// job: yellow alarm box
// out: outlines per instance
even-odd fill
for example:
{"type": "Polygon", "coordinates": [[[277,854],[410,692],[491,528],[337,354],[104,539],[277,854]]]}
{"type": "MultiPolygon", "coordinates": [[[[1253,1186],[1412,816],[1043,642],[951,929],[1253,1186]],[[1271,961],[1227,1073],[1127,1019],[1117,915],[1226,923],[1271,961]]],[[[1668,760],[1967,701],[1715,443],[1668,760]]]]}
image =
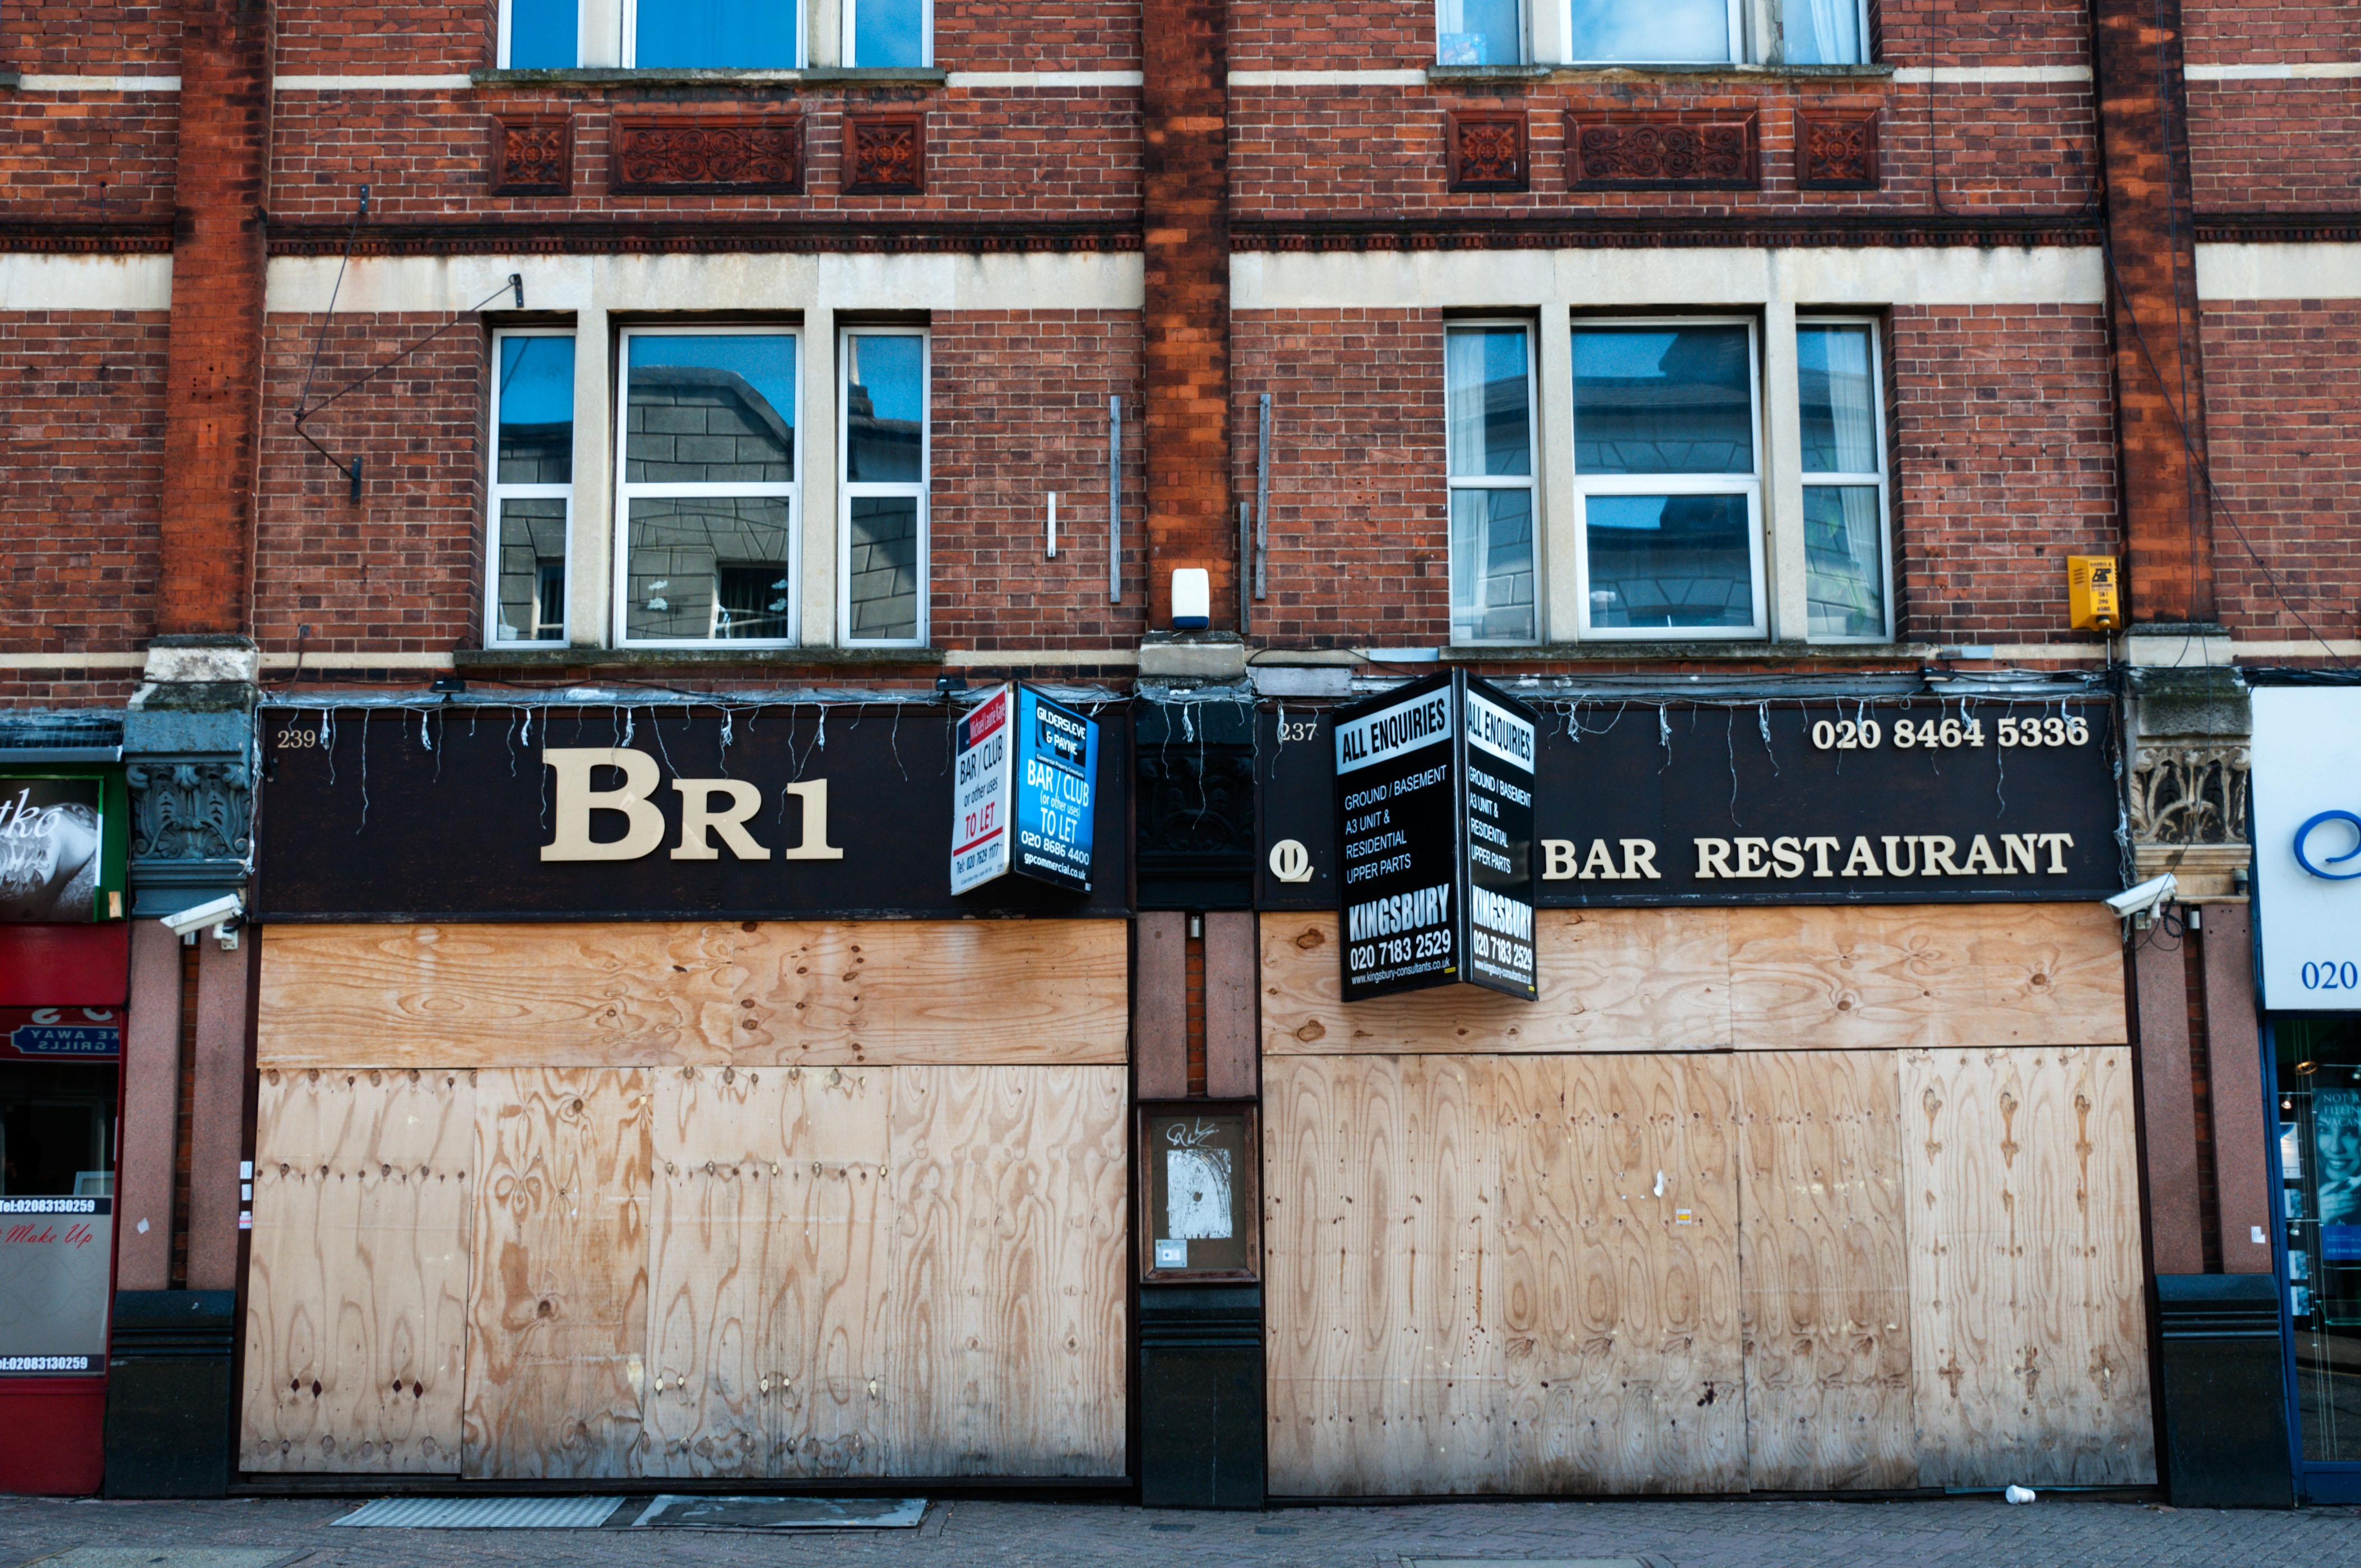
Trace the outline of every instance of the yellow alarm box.
{"type": "Polygon", "coordinates": [[[2068,557],[2070,627],[2076,630],[2116,630],[2122,626],[2122,617],[2118,592],[2116,558],[2111,556],[2074,555],[2068,557]]]}

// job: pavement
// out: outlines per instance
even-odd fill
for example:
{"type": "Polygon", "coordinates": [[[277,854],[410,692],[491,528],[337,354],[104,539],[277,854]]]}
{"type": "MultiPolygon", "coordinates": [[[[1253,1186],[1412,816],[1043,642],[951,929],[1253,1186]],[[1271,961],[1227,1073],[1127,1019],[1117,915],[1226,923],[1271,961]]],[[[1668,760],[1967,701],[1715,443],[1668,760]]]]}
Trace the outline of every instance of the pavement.
{"type": "Polygon", "coordinates": [[[2229,1512],[2046,1497],[2018,1508],[1983,1497],[1893,1502],[1466,1502],[1414,1506],[1285,1508],[1259,1514],[1183,1513],[1103,1504],[936,1500],[916,1530],[800,1533],[608,1529],[467,1530],[328,1528],[363,1497],[151,1503],[0,1497],[0,1568],[464,1568],[476,1564],[614,1564],[621,1568],[752,1563],[994,1568],[1059,1564],[1237,1564],[1421,1568],[1499,1562],[1602,1568],[1849,1568],[1859,1566],[2128,1564],[2142,1568],[2307,1568],[2361,1564],[2361,1508],[2229,1512]]]}

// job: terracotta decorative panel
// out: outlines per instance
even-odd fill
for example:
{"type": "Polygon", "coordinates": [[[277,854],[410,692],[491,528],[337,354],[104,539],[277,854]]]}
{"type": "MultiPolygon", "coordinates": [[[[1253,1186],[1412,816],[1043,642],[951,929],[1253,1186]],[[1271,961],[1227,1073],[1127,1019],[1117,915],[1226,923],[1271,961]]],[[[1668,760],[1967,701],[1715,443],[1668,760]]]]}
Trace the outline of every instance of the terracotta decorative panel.
{"type": "Polygon", "coordinates": [[[1858,114],[1799,115],[1796,141],[1796,184],[1802,190],[1874,190],[1880,184],[1878,116],[1874,110],[1858,114]]]}
{"type": "Polygon", "coordinates": [[[799,193],[803,189],[803,126],[800,115],[713,117],[616,117],[614,137],[613,189],[620,193],[799,193]]]}
{"type": "Polygon", "coordinates": [[[498,117],[493,120],[490,151],[490,188],[495,195],[564,195],[570,190],[571,118],[566,117],[498,117]]]}
{"type": "Polygon", "coordinates": [[[1738,190],[1757,188],[1759,181],[1756,121],[1754,115],[1600,114],[1575,111],[1567,116],[1569,182],[1574,189],[1738,190]]]}
{"type": "Polygon", "coordinates": [[[1447,148],[1450,190],[1471,192],[1523,192],[1530,187],[1530,170],[1526,115],[1521,111],[1456,111],[1447,114],[1447,148]]]}
{"type": "Polygon", "coordinates": [[[845,194],[920,194],[925,191],[925,116],[922,113],[849,113],[844,120],[842,188],[845,194]]]}

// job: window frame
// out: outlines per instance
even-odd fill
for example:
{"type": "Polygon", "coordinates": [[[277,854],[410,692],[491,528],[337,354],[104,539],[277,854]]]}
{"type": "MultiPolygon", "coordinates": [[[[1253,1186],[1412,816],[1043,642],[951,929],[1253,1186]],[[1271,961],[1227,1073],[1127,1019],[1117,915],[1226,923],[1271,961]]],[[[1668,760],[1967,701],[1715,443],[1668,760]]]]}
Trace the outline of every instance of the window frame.
{"type": "MultiPolygon", "coordinates": [[[[636,70],[636,20],[640,0],[621,0],[616,10],[614,36],[605,41],[619,69],[636,70]]],[[[791,66],[744,69],[767,70],[809,70],[809,20],[804,0],[794,0],[796,55],[791,66]]],[[[499,0],[496,64],[500,70],[512,70],[511,59],[513,0],[499,0]]],[[[588,6],[580,0],[577,0],[577,58],[571,69],[586,69],[585,57],[594,52],[586,25],[588,6]]],[[[932,3],[928,0],[928,62],[932,58],[932,3]]],[[[703,69],[734,70],[727,66],[703,69]]]]}
{"type": "Polygon", "coordinates": [[[1544,640],[1543,617],[1547,576],[1543,557],[1543,541],[1546,528],[1542,484],[1545,424],[1541,411],[1539,323],[1528,316],[1502,315],[1447,318],[1444,323],[1444,349],[1442,379],[1444,428],[1444,444],[1445,494],[1444,521],[1447,609],[1450,645],[1471,647],[1512,647],[1534,645],[1544,640]],[[1463,489],[1520,489],[1529,492],[1534,587],[1532,634],[1524,639],[1462,638],[1457,630],[1457,604],[1450,590],[1457,564],[1451,559],[1454,495],[1463,489]],[[1508,329],[1520,329],[1525,337],[1528,474],[1523,476],[1455,475],[1451,467],[1449,421],[1449,339],[1456,332],[1508,329]]]}
{"type": "MultiPolygon", "coordinates": [[[[1868,357],[1876,466],[1874,473],[1816,473],[1804,468],[1799,433],[1795,465],[1803,488],[1865,488],[1873,483],[1878,496],[1883,625],[1882,634],[1866,636],[1822,635],[1811,631],[1808,590],[1810,567],[1807,543],[1799,566],[1806,591],[1805,641],[1833,645],[1871,645],[1894,642],[1896,620],[1894,595],[1895,541],[1893,515],[1883,331],[1879,318],[1871,314],[1816,312],[1797,314],[1795,324],[1797,334],[1812,327],[1865,327],[1869,333],[1868,357]]],[[[1797,384],[1795,393],[1800,432],[1802,368],[1799,351],[1796,356],[1797,384]]]]}
{"type": "Polygon", "coordinates": [[[577,537],[579,470],[579,411],[572,390],[567,402],[573,433],[569,438],[569,481],[562,485],[506,483],[499,479],[502,345],[511,338],[561,337],[573,342],[578,369],[580,347],[576,325],[495,328],[490,334],[486,371],[489,389],[485,472],[483,645],[486,649],[566,646],[571,630],[571,587],[560,595],[557,638],[503,638],[500,633],[501,568],[501,512],[503,500],[562,499],[565,504],[565,563],[569,582],[577,537]]]}
{"type": "Polygon", "coordinates": [[[838,646],[851,648],[928,647],[931,623],[931,513],[933,371],[930,326],[880,324],[848,324],[838,328],[835,360],[836,521],[836,570],[835,600],[838,646]],[[911,336],[920,343],[921,429],[919,480],[914,481],[855,481],[849,478],[849,415],[852,340],[857,336],[911,336]],[[914,634],[907,638],[862,638],[853,635],[851,596],[851,509],[855,499],[913,496],[917,501],[916,611],[914,634]]]}
{"type": "MultiPolygon", "coordinates": [[[[1752,7],[1751,0],[1723,0],[1726,16],[1726,54],[1720,60],[1693,63],[1716,64],[1749,63],[1750,58],[1747,14],[1752,7]]],[[[1574,55],[1571,45],[1574,33],[1572,16],[1574,0],[1556,0],[1562,50],[1570,57],[1560,64],[1609,68],[1646,69],[1653,65],[1688,62],[1636,60],[1621,60],[1595,59],[1574,55]]]]}
{"type": "MultiPolygon", "coordinates": [[[[798,647],[804,580],[802,488],[806,473],[804,406],[807,400],[804,327],[798,323],[760,324],[629,324],[617,329],[612,480],[613,543],[610,632],[612,648],[724,649],[752,651],[798,647]],[[792,417],[794,478],[788,481],[739,481],[726,484],[628,482],[631,371],[630,345],[636,336],[784,336],[790,339],[796,377],[792,417]],[[782,498],[787,500],[788,535],[785,549],[789,583],[785,634],[774,638],[668,639],[634,637],[630,634],[631,501],[636,499],[698,499],[782,498]]],[[[713,591],[715,606],[719,604],[719,564],[717,560],[713,591]]]]}
{"type": "MultiPolygon", "coordinates": [[[[1516,61],[1499,63],[1532,64],[1536,54],[1533,22],[1534,0],[1514,0],[1517,9],[1518,58],[1516,61]]],[[[1444,35],[1442,12],[1447,0],[1433,0],[1434,39],[1432,62],[1440,64],[1441,39],[1444,35]]],[[[1554,0],[1560,5],[1569,5],[1571,0],[1554,0]]],[[[1445,69],[1466,69],[1462,67],[1445,67],[1445,69]]]]}
{"type": "Polygon", "coordinates": [[[1576,315],[1569,322],[1567,349],[1570,444],[1566,467],[1571,497],[1577,640],[1586,642],[1739,642],[1768,641],[1771,633],[1766,506],[1768,422],[1763,397],[1763,321],[1755,314],[1576,315]],[[1579,405],[1574,383],[1575,338],[1586,329],[1671,328],[1743,325],[1748,333],[1753,464],[1751,474],[1647,474],[1585,476],[1579,466],[1579,405]],[[1747,499],[1752,620],[1748,627],[1598,627],[1593,625],[1587,503],[1592,495],[1722,495],[1743,494],[1747,499]]]}
{"type": "MultiPolygon", "coordinates": [[[[840,0],[839,58],[848,69],[863,69],[857,56],[856,33],[859,0],[840,0]]],[[[936,11],[934,0],[919,0],[921,7],[922,49],[921,59],[917,67],[899,67],[903,69],[933,69],[936,63],[936,11]]],[[[626,4],[636,5],[637,0],[626,0],[626,4]]]]}

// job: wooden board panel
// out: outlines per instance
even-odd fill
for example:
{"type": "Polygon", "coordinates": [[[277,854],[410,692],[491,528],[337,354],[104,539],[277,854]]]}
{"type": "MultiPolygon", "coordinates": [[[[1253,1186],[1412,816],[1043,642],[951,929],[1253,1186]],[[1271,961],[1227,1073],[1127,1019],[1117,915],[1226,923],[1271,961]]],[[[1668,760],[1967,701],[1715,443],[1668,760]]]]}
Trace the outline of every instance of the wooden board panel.
{"type": "Polygon", "coordinates": [[[1603,909],[1540,911],[1536,934],[1541,1000],[1528,1003],[1469,986],[1452,986],[1345,1006],[1341,1000],[1336,917],[1327,913],[1268,915],[1261,921],[1262,1035],[1266,1055],[1378,1054],[1687,1050],[1726,1046],[1730,1036],[1727,912],[1718,909],[1603,909]]]}
{"type": "Polygon", "coordinates": [[[240,1467],[249,1471],[455,1474],[459,1468],[473,1141],[473,1087],[466,1072],[272,1072],[258,1084],[254,1225],[248,1277],[240,1467]]]}
{"type": "Polygon", "coordinates": [[[1902,1489],[1917,1484],[1912,1404],[1906,1224],[1897,1059],[1889,1053],[1818,1051],[1750,1054],[1737,1058],[1741,1105],[1741,1309],[1745,1344],[1750,1486],[1761,1490],[1902,1489]]]}
{"type": "Polygon", "coordinates": [[[463,1418],[463,1474],[470,1478],[610,1477],[633,1474],[639,1456],[647,1325],[648,1212],[652,1136],[650,1075],[636,1069],[487,1069],[477,1074],[473,1282],[468,1312],[467,1386],[463,1418]]]}
{"type": "Polygon", "coordinates": [[[759,1395],[767,1404],[768,1475],[790,1476],[884,1475],[895,1471],[884,1392],[894,1367],[889,1331],[895,1212],[890,1190],[892,1109],[896,1080],[917,1069],[785,1069],[777,1141],[785,1148],[771,1186],[772,1226],[764,1275],[765,1328],[759,1395]]]}
{"type": "Polygon", "coordinates": [[[2147,1484],[2155,1479],[2129,1051],[2122,1047],[2043,1047],[1904,1052],[1900,1063],[1906,1168],[1914,1391],[1921,1486],[2147,1484]]]}
{"type": "Polygon", "coordinates": [[[996,1066],[902,1069],[894,1077],[892,1184],[895,1223],[891,1378],[884,1389],[895,1462],[902,1475],[1117,1475],[1125,1471],[1126,1306],[1126,1075],[1122,1067],[1048,1068],[996,1066]]]}
{"type": "Polygon", "coordinates": [[[1265,1246],[1270,1489],[1275,1495],[1393,1496],[1501,1489],[1501,1350],[1488,1314],[1499,1312],[1491,1059],[1434,1057],[1302,1057],[1268,1058],[1265,1073],[1265,1246]]]}
{"type": "Polygon", "coordinates": [[[2127,1040],[2118,920],[2101,904],[1747,907],[1728,911],[1734,1042],[1740,1049],[1945,1047],[1961,1046],[2116,1045],[2127,1040]]]}
{"type": "Polygon", "coordinates": [[[1494,1486],[1505,1491],[1628,1493],[1743,1490],[1747,1459],[1737,1254],[1740,1218],[1731,1059],[1723,1056],[1602,1056],[1498,1061],[1500,1154],[1500,1306],[1508,1440],[1494,1486]]]}
{"type": "Polygon", "coordinates": [[[1127,945],[1125,923],[1104,919],[906,922],[630,923],[598,925],[285,926],[264,948],[258,1025],[259,1060],[273,1067],[841,1066],[953,1062],[1119,1063],[1126,1059],[1127,945]]]}
{"type": "Polygon", "coordinates": [[[774,1227],[774,1201],[785,1152],[780,1135],[787,1070],[686,1067],[653,1071],[647,1349],[641,1409],[642,1439],[635,1468],[639,1474],[671,1477],[765,1475],[770,1446],[766,1422],[767,1250],[774,1227]]]}

